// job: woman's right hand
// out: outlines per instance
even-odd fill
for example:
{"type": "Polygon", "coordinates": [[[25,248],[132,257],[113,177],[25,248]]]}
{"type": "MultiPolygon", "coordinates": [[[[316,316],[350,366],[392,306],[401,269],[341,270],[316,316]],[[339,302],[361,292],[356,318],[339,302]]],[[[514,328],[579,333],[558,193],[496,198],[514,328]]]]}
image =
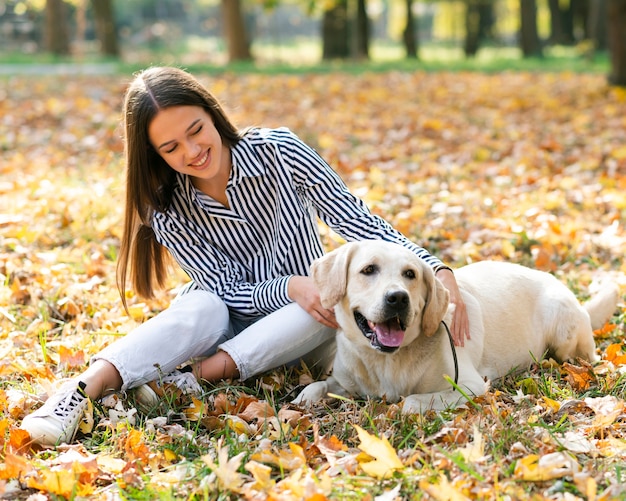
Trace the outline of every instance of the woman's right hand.
{"type": "Polygon", "coordinates": [[[338,328],[333,309],[327,309],[322,306],[318,290],[311,277],[301,276],[292,276],[288,283],[288,293],[290,298],[297,303],[314,318],[319,322],[324,325],[331,328],[338,328]]]}

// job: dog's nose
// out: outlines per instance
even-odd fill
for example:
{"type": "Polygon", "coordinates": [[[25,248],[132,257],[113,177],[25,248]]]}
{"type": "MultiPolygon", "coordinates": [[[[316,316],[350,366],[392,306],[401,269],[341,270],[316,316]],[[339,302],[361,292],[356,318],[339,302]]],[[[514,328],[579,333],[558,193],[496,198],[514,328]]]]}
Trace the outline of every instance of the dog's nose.
{"type": "Polygon", "coordinates": [[[407,307],[409,303],[409,295],[404,291],[390,291],[385,294],[385,301],[388,306],[394,308],[396,311],[401,310],[407,307]]]}

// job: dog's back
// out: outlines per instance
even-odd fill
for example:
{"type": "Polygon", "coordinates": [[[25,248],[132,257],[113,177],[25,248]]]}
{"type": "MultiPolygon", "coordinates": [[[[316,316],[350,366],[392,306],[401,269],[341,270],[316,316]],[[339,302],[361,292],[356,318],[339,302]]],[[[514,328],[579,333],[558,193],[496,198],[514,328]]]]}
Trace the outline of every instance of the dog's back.
{"type": "Polygon", "coordinates": [[[551,274],[512,263],[485,261],[459,268],[455,274],[461,290],[477,299],[481,309],[480,313],[484,329],[484,348],[478,371],[490,378],[503,376],[513,368],[526,366],[534,360],[538,360],[548,354],[561,362],[579,357],[590,361],[596,358],[593,331],[597,324],[603,325],[615,311],[619,295],[616,287],[607,287],[583,308],[572,292],[561,282],[551,274]]]}

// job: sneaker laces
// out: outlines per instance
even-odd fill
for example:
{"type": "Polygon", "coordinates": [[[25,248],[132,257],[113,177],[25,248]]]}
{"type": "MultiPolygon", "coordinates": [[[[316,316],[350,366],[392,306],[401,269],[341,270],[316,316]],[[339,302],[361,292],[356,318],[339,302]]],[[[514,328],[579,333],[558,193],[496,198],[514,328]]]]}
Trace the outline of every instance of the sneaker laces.
{"type": "Polygon", "coordinates": [[[162,376],[157,382],[158,386],[161,387],[165,385],[174,385],[184,393],[182,394],[198,394],[202,392],[202,389],[193,373],[188,371],[173,370],[175,371],[162,376]]]}
{"type": "Polygon", "coordinates": [[[79,381],[76,390],[69,393],[64,400],[61,400],[58,405],[54,407],[53,413],[62,419],[64,419],[68,416],[78,407],[82,406],[87,396],[84,390],[86,386],[85,382],[79,381]]]}

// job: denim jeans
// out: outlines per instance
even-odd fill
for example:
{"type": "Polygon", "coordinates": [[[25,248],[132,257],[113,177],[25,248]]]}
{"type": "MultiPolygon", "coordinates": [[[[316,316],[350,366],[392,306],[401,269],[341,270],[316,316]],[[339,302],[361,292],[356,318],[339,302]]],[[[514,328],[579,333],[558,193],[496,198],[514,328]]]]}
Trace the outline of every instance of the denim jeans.
{"type": "Polygon", "coordinates": [[[206,291],[194,290],[178,296],[167,309],[145,322],[125,336],[106,347],[92,358],[92,362],[99,359],[106,360],[115,366],[123,381],[122,390],[130,389],[156,379],[162,374],[167,374],[185,362],[210,356],[219,349],[228,353],[237,365],[241,381],[279,366],[304,359],[308,366],[321,372],[329,370],[335,350],[335,330],[320,324],[296,303],[292,303],[264,317],[249,321],[232,318],[226,305],[215,295],[206,291]]]}

